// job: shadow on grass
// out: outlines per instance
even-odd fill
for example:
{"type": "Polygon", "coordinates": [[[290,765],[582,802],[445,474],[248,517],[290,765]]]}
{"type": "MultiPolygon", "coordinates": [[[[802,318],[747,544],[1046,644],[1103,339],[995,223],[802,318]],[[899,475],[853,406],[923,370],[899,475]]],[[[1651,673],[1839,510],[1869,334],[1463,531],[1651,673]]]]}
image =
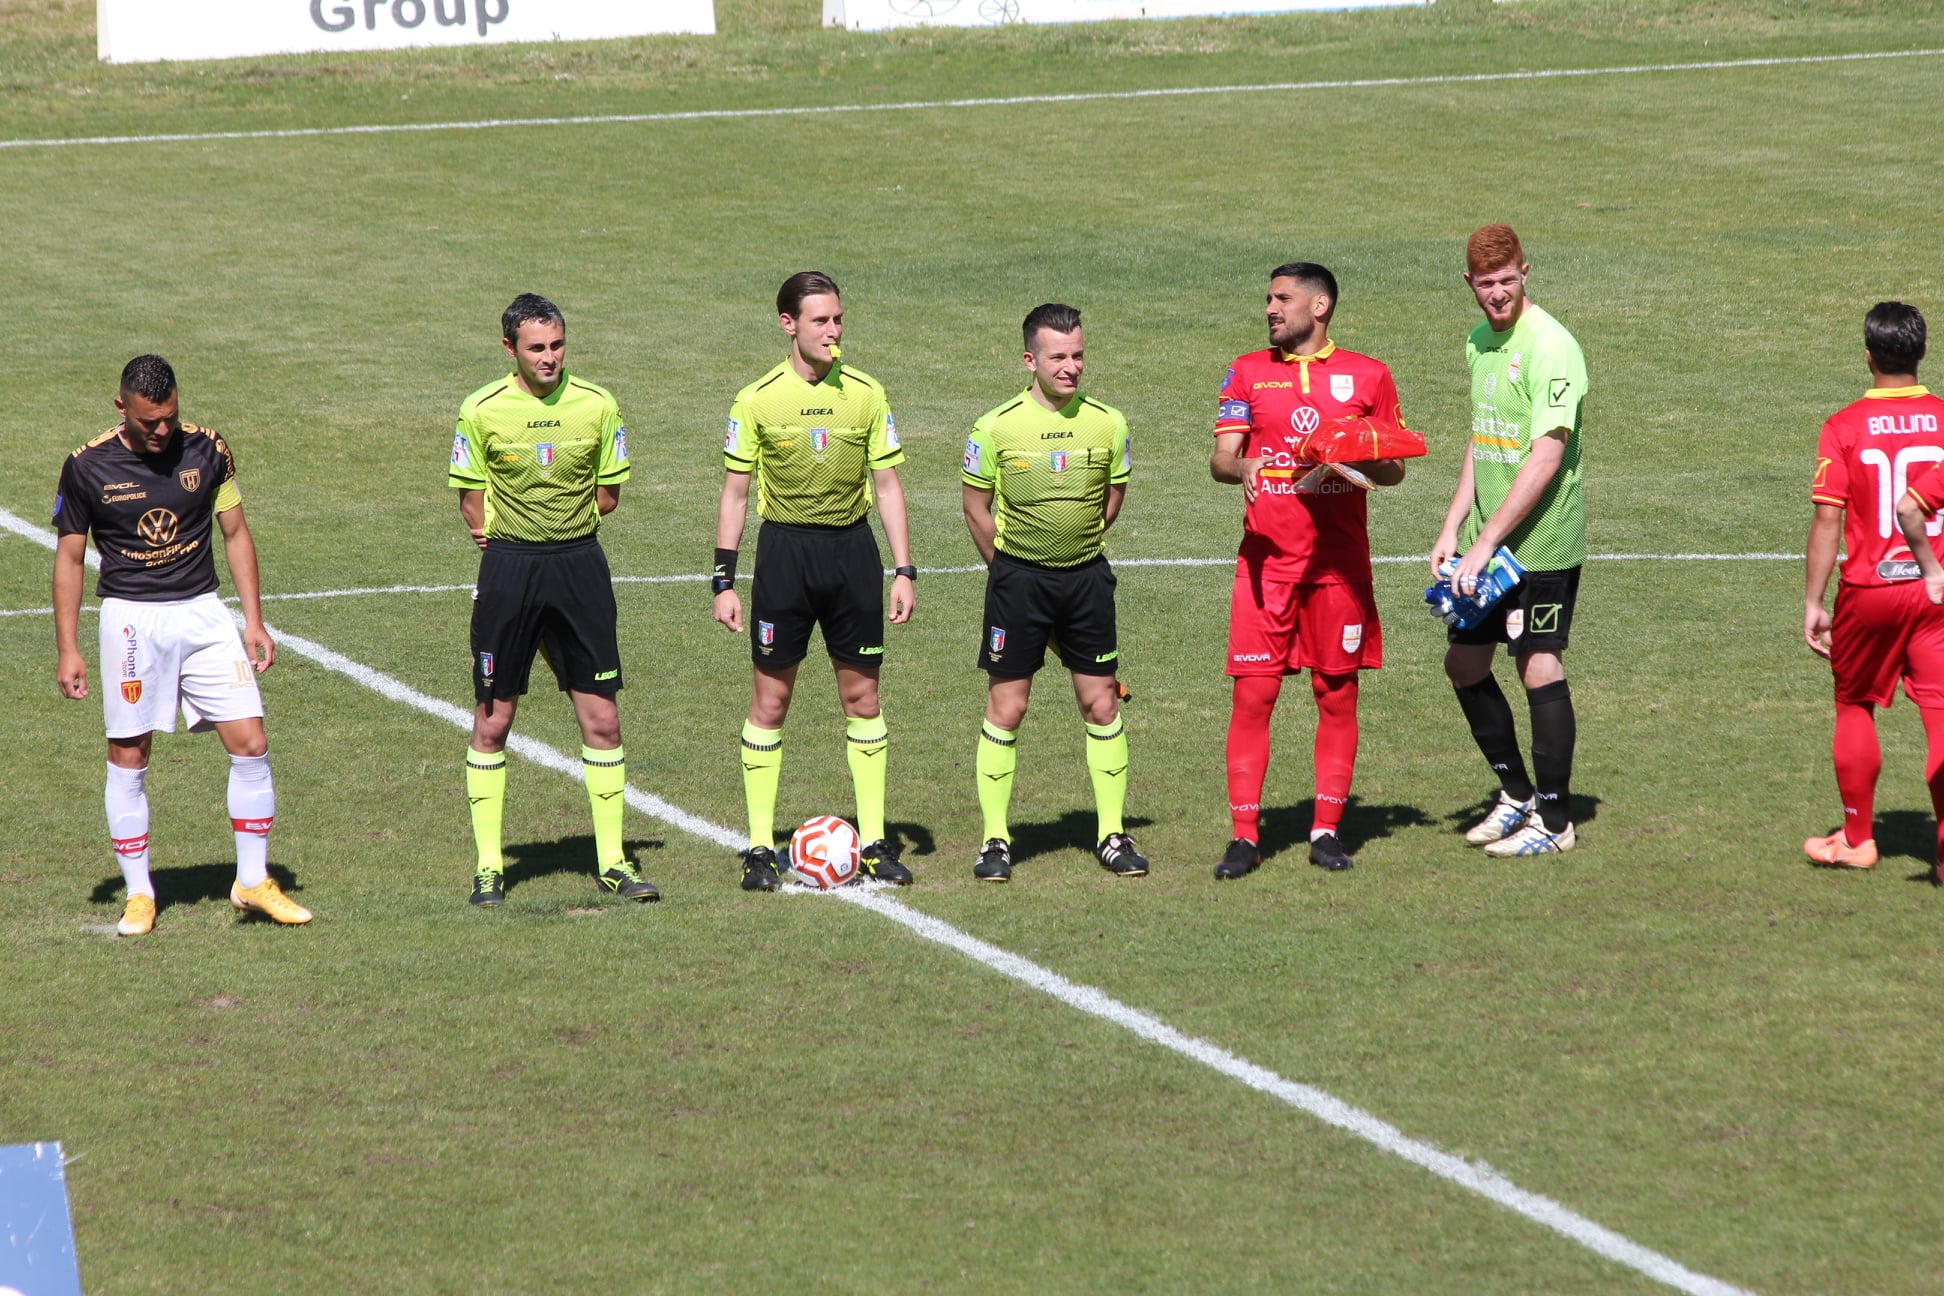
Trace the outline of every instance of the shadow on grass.
{"type": "MultiPolygon", "coordinates": [[[[1347,801],[1338,836],[1343,848],[1353,856],[1369,842],[1389,837],[1399,829],[1430,825],[1434,821],[1417,806],[1365,803],[1353,794],[1347,801]]],[[[1265,862],[1286,850],[1297,848],[1307,850],[1315,799],[1309,798],[1290,806],[1266,807],[1261,811],[1259,853],[1265,862]]]]}
{"type": "Polygon", "coordinates": [[[927,826],[909,822],[887,822],[885,826],[887,836],[909,854],[920,857],[933,855],[936,851],[935,837],[927,826]]]}
{"type": "MultiPolygon", "coordinates": [[[[556,874],[579,874],[593,880],[596,857],[594,838],[590,833],[558,839],[523,843],[503,847],[505,885],[509,891],[525,882],[556,874]]],[[[625,858],[640,867],[643,853],[663,850],[665,843],[661,838],[624,840],[623,846],[625,858]]]]}
{"type": "Polygon", "coordinates": [[[1905,876],[1907,881],[1939,885],[1933,866],[1938,847],[1937,822],[1932,815],[1920,811],[1906,810],[1879,811],[1875,824],[1875,836],[1881,860],[1895,857],[1913,859],[1923,866],[1920,870],[1905,876]]]}
{"type": "MultiPolygon", "coordinates": [[[[1453,831],[1461,834],[1486,816],[1496,803],[1498,795],[1496,789],[1467,806],[1445,814],[1444,819],[1453,831]]],[[[1576,830],[1596,819],[1602,801],[1600,797],[1574,792],[1569,795],[1570,819],[1576,830]]]]}
{"type": "MultiPolygon", "coordinates": [[[[231,885],[236,879],[236,864],[232,861],[186,866],[177,866],[151,869],[151,880],[154,886],[158,913],[176,905],[229,899],[231,885]]],[[[101,879],[90,894],[90,903],[107,903],[124,891],[124,880],[118,873],[101,879]]],[[[293,872],[284,866],[272,863],[268,867],[268,873],[286,894],[295,895],[304,890],[293,872]]],[[[270,921],[266,916],[252,912],[241,917],[270,921]]]]}
{"type": "MultiPolygon", "coordinates": [[[[1096,844],[1094,834],[1097,823],[1095,810],[1089,809],[1068,811],[1056,820],[1012,825],[1011,855],[1015,865],[1038,856],[1070,848],[1083,850],[1091,854],[1096,844]]],[[[1129,833],[1151,825],[1154,821],[1138,816],[1128,816],[1123,820],[1129,833]]]]}

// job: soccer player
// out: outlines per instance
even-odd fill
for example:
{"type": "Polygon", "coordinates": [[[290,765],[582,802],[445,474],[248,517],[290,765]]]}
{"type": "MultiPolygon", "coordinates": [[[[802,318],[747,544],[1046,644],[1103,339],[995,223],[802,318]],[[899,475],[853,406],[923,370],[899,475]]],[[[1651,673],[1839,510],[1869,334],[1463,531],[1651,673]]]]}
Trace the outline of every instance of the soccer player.
{"type": "Polygon", "coordinates": [[[774,817],[782,757],[782,730],[813,626],[821,628],[847,723],[847,756],[856,799],[862,875],[901,886],[913,881],[884,825],[888,731],[878,696],[884,645],[885,596],[881,558],[868,518],[874,494],[894,560],[890,621],[905,624],[916,605],[906,509],[897,466],[905,460],[884,389],[875,379],[841,361],[843,310],[839,287],[827,274],[806,270],[786,278],[776,297],[778,320],[791,345],[787,358],[738,393],[729,414],[712,581],[714,619],[734,633],[744,630],[742,601],[733,586],[753,477],[760,518],[749,628],[753,667],[752,701],[740,741],[749,830],[741,887],[768,892],[781,886],[774,846],[774,817]]]}
{"type": "Polygon", "coordinates": [[[1944,475],[1932,467],[1944,458],[1944,402],[1918,384],[1918,366],[1926,351],[1926,322],[1914,306],[1886,301],[1871,308],[1864,321],[1865,358],[1873,382],[1863,397],[1835,413],[1821,428],[1811,495],[1814,505],[1807,545],[1804,635],[1811,649],[1832,662],[1835,698],[1833,761],[1845,818],[1839,830],[1803,843],[1809,859],[1820,865],[1866,869],[1879,858],[1872,831],[1875,787],[1881,766],[1874,711],[1892,702],[1898,680],[1921,714],[1929,745],[1926,772],[1935,809],[1944,816],[1944,609],[1936,605],[1944,587],[1938,523],[1930,520],[1944,501],[1944,475]],[[1841,539],[1846,552],[1832,618],[1823,602],[1841,539]]]}
{"type": "Polygon", "coordinates": [[[1466,281],[1485,317],[1467,339],[1473,413],[1471,441],[1445,521],[1430,557],[1433,572],[1448,559],[1457,559],[1451,586],[1462,595],[1475,593],[1479,576],[1500,546],[1508,546],[1526,570],[1525,578],[1477,627],[1449,630],[1445,667],[1475,740],[1502,785],[1488,816],[1467,831],[1466,840],[1496,857],[1557,853],[1576,845],[1568,801],[1577,722],[1560,655],[1567,649],[1585,550],[1585,521],[1581,482],[1581,422],[1588,377],[1581,348],[1564,326],[1526,296],[1529,267],[1514,229],[1496,223],[1479,228],[1468,238],[1466,281]],[[1525,688],[1532,733],[1532,773],[1521,757],[1510,707],[1491,671],[1495,644],[1505,642],[1525,688]]]}
{"type": "Polygon", "coordinates": [[[243,513],[231,451],[218,433],[180,420],[176,375],[162,356],[143,355],[124,366],[115,405],[122,422],[72,453],[62,470],[52,512],[58,536],[52,583],[59,688],[70,700],[88,697],[87,668],[77,640],[87,541],[91,532],[101,561],[99,644],[108,748],[105,801],[111,844],[126,882],[127,900],[116,930],[125,937],[148,934],[156,919],[156,901],[150,870],[150,813],[145,784],[154,731],[174,732],[178,705],[192,733],[214,729],[231,759],[227,799],[238,862],[230,899],[236,910],[263,913],[279,924],[308,924],[313,914],[284,895],[267,870],[267,843],[276,809],[258,676],[275,662],[275,645],[261,618],[256,550],[243,513]],[[217,527],[244,617],[241,635],[219,596],[212,542],[217,527]]]}
{"type": "MultiPolygon", "coordinates": [[[[1309,847],[1310,862],[1333,872],[1354,864],[1338,838],[1358,747],[1358,671],[1382,665],[1382,638],[1372,586],[1365,491],[1352,477],[1332,472],[1304,481],[1312,470],[1291,450],[1328,417],[1357,414],[1402,424],[1394,378],[1383,362],[1337,346],[1327,335],[1339,288],[1327,267],[1296,261],[1272,270],[1265,307],[1270,347],[1236,358],[1221,389],[1210,472],[1216,481],[1241,485],[1245,503],[1244,528],[1231,599],[1227,672],[1235,681],[1225,755],[1233,836],[1214,872],[1218,879],[1241,878],[1258,867],[1260,797],[1270,754],[1270,723],[1285,677],[1307,668],[1318,715],[1314,741],[1315,796],[1309,847]]],[[[1387,459],[1350,466],[1374,485],[1394,485],[1405,476],[1402,461],[1387,459]]]]}
{"type": "Polygon", "coordinates": [[[658,901],[660,892],[627,861],[622,840],[626,767],[616,698],[623,685],[609,564],[597,536],[600,519],[615,509],[629,475],[628,432],[610,392],[567,372],[564,316],[548,299],[530,293],[518,295],[501,316],[503,346],[515,366],[511,373],[476,390],[462,403],[451,450],[448,485],[458,492],[460,514],[482,554],[470,630],[476,707],[465,775],[477,856],[471,904],[494,907],[504,902],[502,831],[506,777],[505,748],[520,697],[527,692],[535,648],[543,652],[561,691],[569,694],[582,739],[582,769],[594,826],[596,882],[608,893],[640,902],[658,901]]]}
{"type": "Polygon", "coordinates": [[[983,634],[977,662],[990,679],[975,768],[985,841],[973,870],[978,880],[1006,883],[1011,875],[1009,812],[1019,730],[1028,706],[1031,686],[1052,641],[1070,673],[1087,735],[1086,754],[1097,814],[1096,856],[1102,867],[1122,877],[1143,877],[1150,868],[1122,824],[1130,758],[1116,679],[1119,654],[1114,599],[1115,578],[1104,552],[1104,535],[1121,510],[1131,470],[1129,429],[1121,413],[1080,392],[1085,345],[1079,311],[1069,305],[1043,304],[1023,320],[1023,361],[1031,380],[1025,391],[978,419],[964,449],[962,483],[963,510],[973,542],[988,565],[983,634]]]}

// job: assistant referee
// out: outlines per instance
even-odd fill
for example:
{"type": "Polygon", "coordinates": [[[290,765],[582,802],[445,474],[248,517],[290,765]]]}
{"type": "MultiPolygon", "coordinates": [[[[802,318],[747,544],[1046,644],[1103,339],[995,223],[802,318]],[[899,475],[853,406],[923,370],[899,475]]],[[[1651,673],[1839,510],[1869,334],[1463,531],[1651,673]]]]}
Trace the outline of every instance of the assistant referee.
{"type": "Polygon", "coordinates": [[[526,694],[534,652],[543,651],[561,690],[569,693],[582,736],[583,775],[593,816],[597,881],[608,893],[643,902],[659,899],[657,888],[640,877],[625,856],[622,834],[626,770],[616,697],[623,685],[609,565],[596,535],[601,517],[614,510],[629,472],[627,430],[612,394],[567,372],[564,316],[547,298],[522,293],[502,314],[502,339],[516,369],[464,400],[452,444],[448,484],[459,492],[460,510],[482,555],[471,626],[476,709],[465,775],[478,856],[471,904],[501,905],[505,890],[501,836],[506,775],[505,747],[520,696],[526,694]]]}

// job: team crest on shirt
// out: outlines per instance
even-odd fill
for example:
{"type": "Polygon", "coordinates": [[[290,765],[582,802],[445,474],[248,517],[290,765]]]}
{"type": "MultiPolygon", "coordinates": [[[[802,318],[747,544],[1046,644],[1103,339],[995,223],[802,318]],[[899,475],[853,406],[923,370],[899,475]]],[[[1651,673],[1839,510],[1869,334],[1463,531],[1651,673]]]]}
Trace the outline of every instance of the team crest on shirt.
{"type": "Polygon", "coordinates": [[[1361,623],[1346,624],[1342,627],[1341,642],[1343,651],[1347,653],[1357,652],[1361,645],[1363,633],[1363,627],[1361,623]]]}
{"type": "Polygon", "coordinates": [[[57,492],[53,502],[52,518],[59,519],[64,507],[64,495],[57,492]]]}
{"type": "Polygon", "coordinates": [[[1520,377],[1522,358],[1522,352],[1514,351],[1507,368],[1507,380],[1514,383],[1518,382],[1520,377]]]}
{"type": "Polygon", "coordinates": [[[1497,377],[1496,373],[1488,372],[1485,377],[1483,386],[1485,397],[1489,399],[1494,395],[1496,387],[1497,377]]]}
{"type": "Polygon", "coordinates": [[[829,438],[828,428],[814,428],[809,430],[809,437],[812,450],[816,453],[821,454],[827,450],[829,438]]]}
{"type": "Polygon", "coordinates": [[[201,483],[202,474],[200,469],[185,469],[178,473],[179,481],[184,491],[192,494],[197,491],[201,483]]]}
{"type": "Polygon", "coordinates": [[[1330,392],[1333,397],[1340,402],[1348,402],[1353,398],[1355,388],[1354,375],[1346,373],[1330,374],[1330,392]]]}
{"type": "Polygon", "coordinates": [[[1056,474],[1063,473],[1067,470],[1068,460],[1068,451],[1055,451],[1049,453],[1049,463],[1051,471],[1056,474]]]}
{"type": "Polygon", "coordinates": [[[1524,610],[1515,608],[1508,611],[1505,618],[1505,628],[1508,640],[1515,641],[1522,636],[1524,629],[1524,610]]]}
{"type": "Polygon", "coordinates": [[[555,443],[540,443],[535,446],[536,459],[539,466],[543,468],[551,467],[555,460],[555,443]]]}
{"type": "Polygon", "coordinates": [[[1320,414],[1313,406],[1301,405],[1292,410],[1290,417],[1291,426],[1299,435],[1308,435],[1314,433],[1320,425],[1320,414]]]}
{"type": "Polygon", "coordinates": [[[122,695],[126,703],[133,705],[138,703],[142,695],[143,685],[141,679],[123,681],[120,686],[122,695]]]}

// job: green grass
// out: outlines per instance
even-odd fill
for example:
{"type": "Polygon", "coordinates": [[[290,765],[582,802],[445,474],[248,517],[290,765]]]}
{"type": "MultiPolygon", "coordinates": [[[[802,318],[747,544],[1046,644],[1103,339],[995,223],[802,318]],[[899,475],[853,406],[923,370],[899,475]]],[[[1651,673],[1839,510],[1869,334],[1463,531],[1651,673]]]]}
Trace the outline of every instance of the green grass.
{"type": "MultiPolygon", "coordinates": [[[[230,436],[271,592],[470,581],[475,562],[440,471],[458,399],[501,371],[496,312],[529,287],[567,308],[576,369],[616,390],[632,427],[637,471],[603,536],[618,574],[698,573],[709,547],[728,399],[781,354],[766,302],[786,272],[817,264],[846,285],[850,355],[893,394],[921,564],[968,564],[954,465],[970,419],[1017,388],[1016,321],[1036,301],[1064,297],[1088,312],[1091,390],[1130,415],[1138,464],[1116,556],[1213,558],[1234,551],[1238,500],[1204,470],[1214,392],[1229,356],[1258,345],[1263,271],[1299,254],[1332,264],[1346,287],[1336,337],[1386,359],[1434,453],[1371,507],[1378,554],[1422,553],[1447,501],[1466,413],[1462,236],[1488,218],[1516,223],[1535,262],[1535,297],[1575,329],[1593,367],[1586,456],[1594,552],[1799,550],[1817,422],[1861,390],[1860,314],[1889,295],[1941,312],[1934,59],[1696,73],[642,125],[0,151],[0,214],[19,319],[0,382],[9,414],[0,507],[41,520],[62,454],[111,420],[112,377],[130,354],[161,349],[182,372],[186,413],[230,436]]],[[[506,825],[516,880],[503,913],[471,912],[459,733],[288,653],[266,683],[281,805],[271,859],[320,917],[303,932],[232,920],[218,748],[187,736],[158,739],[152,782],[162,921],[147,941],[104,940],[121,898],[101,823],[99,710],[58,699],[46,618],[0,617],[12,731],[1,751],[1,1140],[62,1139],[89,1292],[818,1291],[1647,1292],[1648,1281],[1269,1100],[838,903],[740,894],[720,849],[633,815],[628,837],[668,899],[650,910],[601,903],[587,876],[586,801],[573,782],[516,760],[506,825]]],[[[1919,883],[1931,832],[1915,716],[1887,715],[1877,875],[1812,872],[1795,843],[1834,822],[1827,672],[1801,647],[1795,564],[1591,565],[1570,665],[1580,712],[1580,851],[1556,863],[1487,864],[1451,836],[1488,787],[1443,679],[1416,566],[1377,568],[1390,664],[1367,680],[1349,876],[1302,867],[1309,723],[1300,685],[1278,723],[1265,870],[1221,889],[1224,571],[1127,567],[1120,577],[1139,835],[1157,872],[1117,884],[1090,862],[1081,727],[1054,675],[1025,725],[1015,817],[1027,850],[1010,889],[974,885],[977,577],[928,576],[884,672],[896,820],[921,883],[901,900],[1476,1160],[1702,1272],[1766,1293],[1935,1291],[1944,1275],[1934,1177],[1940,894],[1919,883]]],[[[1504,4],[1265,19],[861,36],[817,31],[815,4],[724,0],[720,37],[133,68],[96,67],[86,5],[0,0],[0,135],[38,137],[881,101],[1753,57],[1935,45],[1935,4],[1504,4]]],[[[733,737],[747,703],[747,648],[709,623],[699,585],[620,586],[632,781],[719,824],[741,822],[733,737]]],[[[272,624],[463,705],[466,596],[430,594],[270,604],[272,624]]],[[[849,808],[833,687],[809,670],[789,730],[781,818],[849,808]]],[[[0,537],[0,609],[46,604],[45,551],[0,537]]],[[[571,751],[571,718],[540,691],[519,728],[571,751]]]]}

